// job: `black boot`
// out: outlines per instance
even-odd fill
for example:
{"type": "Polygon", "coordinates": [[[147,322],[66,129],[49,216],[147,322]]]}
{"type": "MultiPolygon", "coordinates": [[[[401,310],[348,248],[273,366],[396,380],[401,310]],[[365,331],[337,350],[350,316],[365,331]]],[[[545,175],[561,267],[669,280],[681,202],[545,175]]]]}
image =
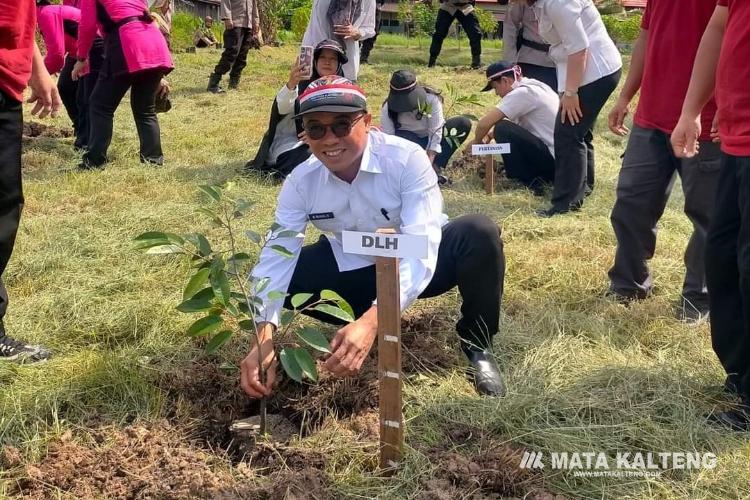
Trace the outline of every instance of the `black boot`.
{"type": "Polygon", "coordinates": [[[471,366],[469,374],[473,381],[477,392],[481,395],[497,397],[503,397],[506,393],[506,387],[501,373],[490,350],[484,350],[480,351],[468,348],[464,348],[463,350],[469,361],[471,366]]]}
{"type": "Polygon", "coordinates": [[[478,69],[482,67],[481,59],[481,55],[473,55],[472,58],[471,68],[474,69],[478,69]]]}
{"type": "Polygon", "coordinates": [[[437,57],[432,55],[429,57],[428,66],[429,67],[433,67],[436,65],[436,61],[437,57]]]}
{"type": "Polygon", "coordinates": [[[240,77],[239,75],[235,76],[230,75],[229,80],[228,89],[231,90],[237,90],[239,86],[240,81],[240,77]]]}
{"type": "Polygon", "coordinates": [[[216,94],[223,93],[224,89],[219,86],[222,76],[216,73],[212,73],[209,78],[207,89],[210,92],[216,94]]]}

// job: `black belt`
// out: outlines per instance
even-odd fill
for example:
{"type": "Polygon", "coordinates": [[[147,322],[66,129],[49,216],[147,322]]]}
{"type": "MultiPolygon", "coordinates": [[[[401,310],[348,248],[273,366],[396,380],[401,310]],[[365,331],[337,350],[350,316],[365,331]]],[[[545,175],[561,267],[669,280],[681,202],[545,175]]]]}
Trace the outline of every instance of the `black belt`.
{"type": "Polygon", "coordinates": [[[149,14],[145,13],[138,16],[129,16],[124,18],[120,20],[115,23],[115,28],[119,28],[127,24],[132,22],[139,21],[147,23],[151,23],[153,20],[149,14]]]}
{"type": "Polygon", "coordinates": [[[550,45],[533,41],[521,37],[521,44],[529,47],[535,50],[543,52],[549,52],[550,45]]]}

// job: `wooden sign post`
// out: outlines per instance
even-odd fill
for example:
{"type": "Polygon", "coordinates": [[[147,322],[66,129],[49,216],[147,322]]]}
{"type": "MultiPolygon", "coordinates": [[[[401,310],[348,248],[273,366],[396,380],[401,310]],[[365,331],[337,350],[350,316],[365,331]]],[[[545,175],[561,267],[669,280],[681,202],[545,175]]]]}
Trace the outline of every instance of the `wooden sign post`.
{"type": "Polygon", "coordinates": [[[505,154],[510,154],[510,143],[502,143],[500,144],[476,144],[472,146],[472,155],[487,156],[485,163],[485,187],[486,193],[490,195],[494,194],[496,180],[495,179],[495,160],[494,155],[505,154]]]}
{"type": "Polygon", "coordinates": [[[380,436],[380,469],[390,474],[399,467],[403,447],[404,433],[402,401],[401,339],[400,334],[401,316],[399,269],[399,257],[427,258],[427,236],[421,236],[397,234],[390,228],[377,233],[343,232],[343,248],[345,253],[351,253],[376,256],[376,268],[378,319],[378,357],[380,436]]]}

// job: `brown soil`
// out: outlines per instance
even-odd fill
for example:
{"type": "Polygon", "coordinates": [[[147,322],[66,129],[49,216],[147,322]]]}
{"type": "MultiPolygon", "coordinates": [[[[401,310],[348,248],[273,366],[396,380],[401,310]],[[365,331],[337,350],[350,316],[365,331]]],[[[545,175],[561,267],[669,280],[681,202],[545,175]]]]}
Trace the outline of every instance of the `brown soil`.
{"type": "Polygon", "coordinates": [[[454,325],[443,317],[432,314],[425,313],[404,317],[401,324],[402,332],[402,367],[406,374],[444,371],[459,366],[460,362],[457,354],[458,342],[454,329],[454,325]]]}
{"type": "Polygon", "coordinates": [[[0,451],[0,469],[8,469],[16,467],[22,464],[22,456],[20,452],[16,447],[10,446],[4,446],[0,451]]]}
{"type": "Polygon", "coordinates": [[[25,122],[23,125],[23,136],[29,138],[43,137],[52,138],[67,138],[73,136],[73,130],[71,129],[60,128],[53,125],[49,125],[36,122],[25,122]]]}
{"type": "Polygon", "coordinates": [[[290,447],[260,443],[247,457],[247,461],[236,468],[239,478],[230,474],[226,457],[210,454],[189,438],[165,422],[160,422],[152,426],[130,426],[123,429],[104,427],[91,432],[92,443],[75,442],[69,434],[50,444],[47,454],[40,462],[25,466],[11,493],[34,499],[50,498],[61,492],[66,498],[113,498],[136,499],[148,498],[289,499],[314,498],[323,499],[332,498],[328,490],[327,477],[323,471],[325,460],[321,454],[290,447]]]}

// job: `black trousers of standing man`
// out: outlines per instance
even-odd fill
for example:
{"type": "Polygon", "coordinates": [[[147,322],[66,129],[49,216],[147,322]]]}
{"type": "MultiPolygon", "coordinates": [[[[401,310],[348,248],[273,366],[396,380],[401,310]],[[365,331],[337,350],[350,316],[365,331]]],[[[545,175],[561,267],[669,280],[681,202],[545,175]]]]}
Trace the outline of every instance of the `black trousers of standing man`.
{"type": "MultiPolygon", "coordinates": [[[[24,201],[22,189],[21,151],[23,123],[22,106],[20,102],[14,100],[0,90],[0,276],[4,273],[12,253],[19,224],[22,208],[24,201]]],[[[8,300],[5,288],[0,277],[0,337],[5,333],[2,321],[6,311],[8,300]]]]}
{"type": "Polygon", "coordinates": [[[509,143],[511,147],[511,154],[502,155],[506,176],[510,179],[518,181],[531,189],[537,194],[542,194],[544,185],[553,183],[555,176],[555,160],[547,145],[540,139],[524,128],[508,120],[502,120],[494,126],[494,135],[496,143],[509,143]]]}
{"type": "Polygon", "coordinates": [[[706,243],[706,274],[711,314],[711,331],[713,347],[728,376],[727,385],[737,389],[745,404],[750,405],[750,157],[738,157],[722,154],[722,162],[714,212],[706,243]]]}
{"type": "Polygon", "coordinates": [[[472,11],[469,15],[465,15],[458,9],[453,16],[443,9],[438,9],[437,18],[430,48],[430,52],[429,67],[434,65],[441,51],[443,43],[454,20],[457,19],[468,36],[471,49],[472,61],[472,66],[478,66],[480,62],[482,49],[481,45],[482,35],[478,19],[472,11]]]}
{"type": "Polygon", "coordinates": [[[162,74],[161,70],[146,70],[137,73],[111,77],[101,74],[90,97],[89,107],[90,129],[88,150],[84,155],[84,166],[88,168],[102,166],[107,160],[107,151],[112,139],[114,114],[122,99],[129,89],[132,111],[138,133],[140,144],[140,161],[160,165],[164,162],[160,138],[160,130],[155,108],[155,97],[160,85],[162,74]]]}
{"type": "MultiPolygon", "coordinates": [[[[462,317],[455,326],[464,349],[481,350],[491,347],[492,338],[498,331],[505,267],[503,244],[498,226],[484,215],[468,215],[456,219],[443,227],[442,239],[439,247],[436,269],[431,281],[419,298],[428,298],[443,294],[457,286],[463,300],[461,311],[462,317]]],[[[329,243],[325,237],[321,237],[317,243],[303,247],[289,286],[285,307],[291,308],[291,297],[298,293],[311,293],[315,295],[309,301],[319,300],[319,292],[326,289],[337,292],[350,304],[357,319],[369,309],[376,297],[376,274],[374,265],[352,271],[340,272],[329,243]]],[[[341,324],[334,318],[322,313],[312,312],[310,316],[334,324],[341,324]]]]}
{"type": "Polygon", "coordinates": [[[558,114],[555,125],[554,142],[556,165],[554,190],[552,200],[552,212],[565,212],[580,208],[588,191],[593,190],[595,179],[595,162],[593,140],[593,129],[599,113],[619,82],[622,70],[618,71],[579,88],[579,100],[583,116],[577,124],[571,124],[566,117],[565,123],[561,123],[561,110],[558,114]]]}
{"type": "Polygon", "coordinates": [[[75,57],[67,56],[63,67],[60,72],[57,83],[57,88],[66,111],[73,125],[75,135],[77,140],[80,134],[80,112],[77,98],[80,81],[74,81],[71,76],[73,68],[76,62],[75,57]]]}
{"type": "Polygon", "coordinates": [[[223,34],[224,48],[219,62],[214,69],[214,74],[221,76],[229,72],[230,77],[230,81],[238,81],[241,74],[247,63],[247,56],[252,44],[253,33],[251,28],[236,27],[231,29],[226,29],[223,34]]]}

